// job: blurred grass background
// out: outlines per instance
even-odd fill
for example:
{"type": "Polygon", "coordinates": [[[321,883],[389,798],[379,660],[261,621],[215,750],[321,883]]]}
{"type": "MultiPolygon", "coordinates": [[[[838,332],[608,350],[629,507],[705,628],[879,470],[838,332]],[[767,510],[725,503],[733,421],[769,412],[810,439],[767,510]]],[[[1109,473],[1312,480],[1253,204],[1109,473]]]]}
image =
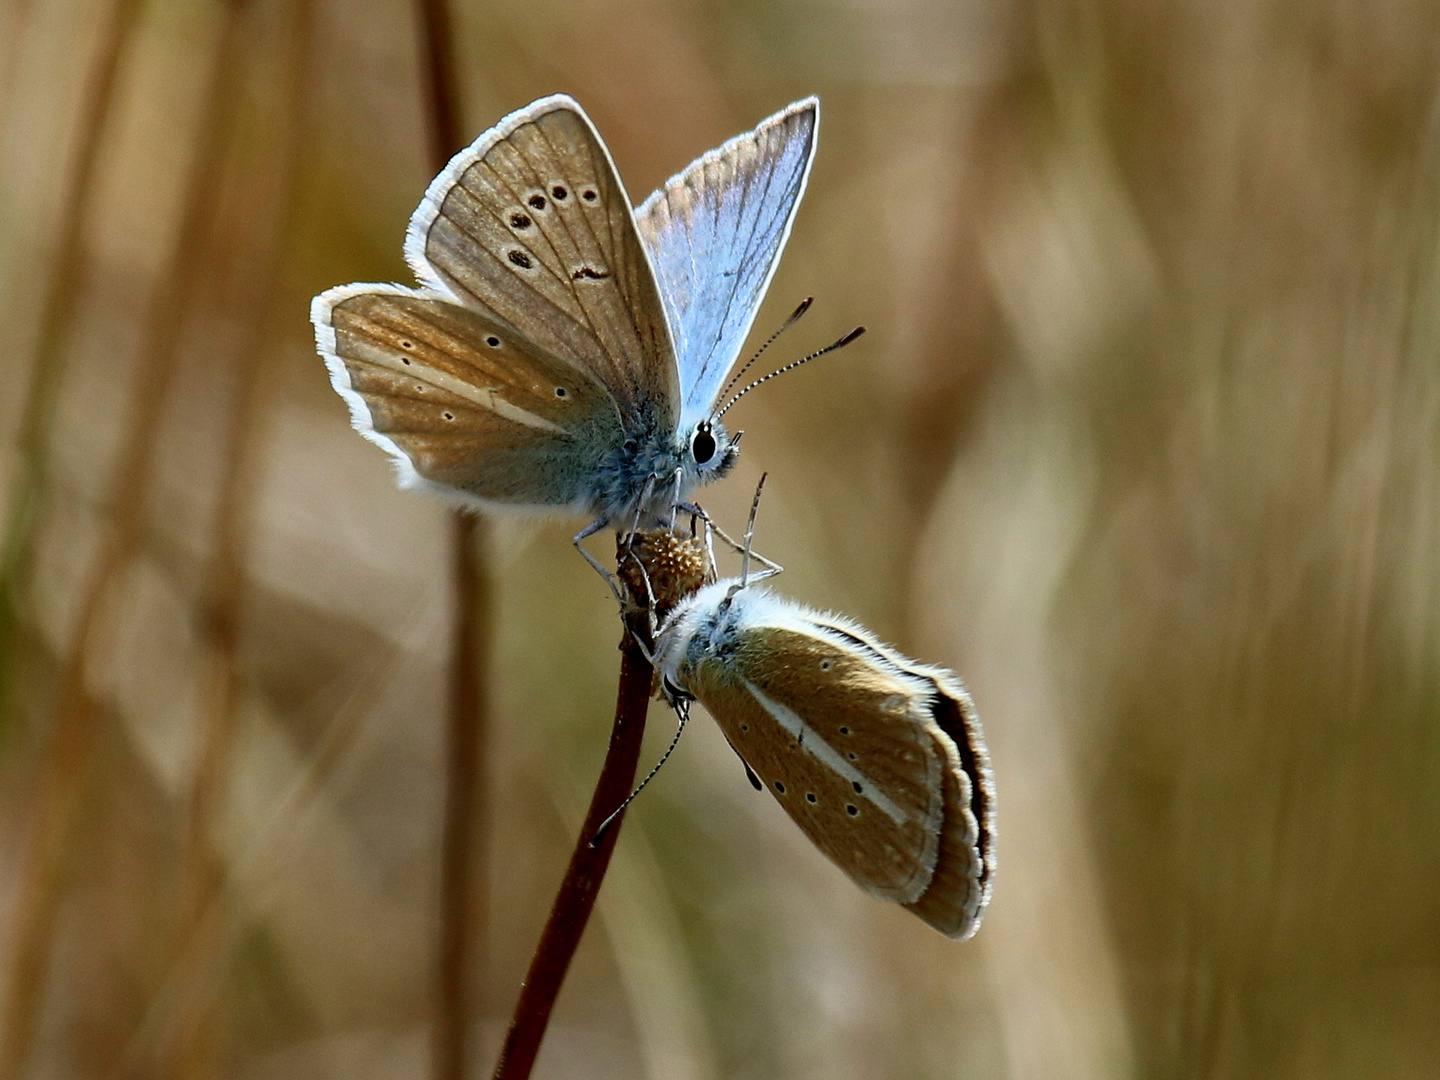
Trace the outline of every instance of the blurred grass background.
{"type": "MultiPolygon", "coordinates": [[[[674,1078],[1421,1078],[1440,1072],[1440,10],[1418,1],[1189,0],[628,0],[597,4],[456,2],[453,8],[467,138],[542,93],[572,92],[596,119],[636,200],[698,154],[807,92],[824,100],[819,160],[760,328],[775,326],[803,295],[819,298],[777,360],[867,323],[861,343],[758,391],[733,415],[748,432],[738,474],[703,496],[721,521],[741,521],[760,469],[771,471],[759,532],[790,596],[850,613],[909,652],[962,672],[985,720],[997,771],[1001,868],[985,929],[958,946],[852,888],[746,780],[717,730],[700,723],[631,813],[536,1075],[674,1078]]],[[[343,281],[410,279],[399,254],[404,225],[429,178],[415,8],[399,0],[3,0],[0,20],[0,481],[0,1077],[430,1077],[450,614],[446,511],[395,489],[384,456],[355,436],[312,348],[309,296],[343,281]]],[[[487,941],[475,957],[481,1076],[487,1072],[603,753],[617,659],[613,601],[566,542],[576,524],[502,521],[494,531],[487,941]]],[[[646,761],[670,734],[658,705],[646,761]]]]}

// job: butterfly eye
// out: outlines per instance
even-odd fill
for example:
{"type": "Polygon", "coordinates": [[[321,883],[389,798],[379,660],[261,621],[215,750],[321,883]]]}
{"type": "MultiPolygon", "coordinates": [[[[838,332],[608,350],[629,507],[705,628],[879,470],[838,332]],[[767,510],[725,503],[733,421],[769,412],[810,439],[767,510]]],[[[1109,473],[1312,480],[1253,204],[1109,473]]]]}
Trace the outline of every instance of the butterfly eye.
{"type": "Polygon", "coordinates": [[[713,458],[717,448],[717,444],[708,422],[702,422],[697,428],[692,444],[692,454],[697,464],[705,464],[713,458]]]}

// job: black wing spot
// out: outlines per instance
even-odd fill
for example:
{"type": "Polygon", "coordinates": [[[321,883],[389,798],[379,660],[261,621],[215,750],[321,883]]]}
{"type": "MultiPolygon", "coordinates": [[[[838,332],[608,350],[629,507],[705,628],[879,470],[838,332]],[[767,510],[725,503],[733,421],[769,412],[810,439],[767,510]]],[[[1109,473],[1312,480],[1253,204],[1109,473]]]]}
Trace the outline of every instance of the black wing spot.
{"type": "Polygon", "coordinates": [[[442,413],[444,419],[448,421],[454,420],[454,414],[448,411],[442,413]]]}
{"type": "Polygon", "coordinates": [[[542,194],[534,194],[527,201],[530,206],[537,210],[542,210],[546,208],[546,200],[542,194]]]}
{"type": "Polygon", "coordinates": [[[847,758],[852,761],[858,760],[858,755],[852,751],[847,754],[847,758]]]}
{"type": "Polygon", "coordinates": [[[530,227],[534,223],[528,214],[521,212],[516,212],[511,215],[510,222],[511,226],[516,229],[525,229],[530,227]]]}
{"type": "Polygon", "coordinates": [[[485,340],[486,345],[492,348],[499,348],[502,343],[500,337],[493,335],[488,335],[485,340]]]}
{"type": "Polygon", "coordinates": [[[562,186],[557,184],[552,187],[551,192],[552,197],[557,201],[562,201],[568,197],[568,191],[562,186]]]}
{"type": "Polygon", "coordinates": [[[565,398],[569,395],[567,389],[563,387],[555,387],[555,396],[558,398],[565,398]]]}
{"type": "Polygon", "coordinates": [[[846,804],[845,808],[848,815],[855,817],[859,815],[859,808],[852,804],[846,804]]]}
{"type": "Polygon", "coordinates": [[[749,732],[749,724],[742,724],[742,729],[741,727],[742,732],[749,732]]]}
{"type": "Polygon", "coordinates": [[[401,362],[406,366],[411,366],[411,360],[407,357],[401,357],[401,362]]]}
{"type": "Polygon", "coordinates": [[[820,667],[822,671],[830,671],[834,663],[831,659],[827,658],[821,660],[820,667]]]}
{"type": "Polygon", "coordinates": [[[513,249],[507,253],[508,260],[513,264],[526,269],[532,268],[533,264],[533,260],[528,253],[520,249],[513,249]]]}
{"type": "Polygon", "coordinates": [[[425,390],[424,384],[416,383],[415,388],[416,392],[423,394],[425,390]]]}
{"type": "Polygon", "coordinates": [[[786,791],[785,785],[779,781],[774,782],[774,786],[777,792],[783,795],[786,791]]]}
{"type": "Polygon", "coordinates": [[[582,193],[582,198],[588,202],[594,202],[598,197],[597,192],[592,188],[586,188],[582,193]]]}
{"type": "Polygon", "coordinates": [[[609,272],[602,270],[597,270],[588,266],[583,266],[572,273],[572,279],[577,281],[582,279],[595,280],[602,280],[610,277],[609,272]]]}
{"type": "Polygon", "coordinates": [[[808,802],[812,804],[816,804],[818,800],[815,794],[812,792],[806,794],[806,798],[808,802]]]}
{"type": "Polygon", "coordinates": [[[859,794],[863,792],[863,785],[858,781],[852,781],[852,787],[855,793],[859,794]]]}
{"type": "Polygon", "coordinates": [[[841,726],[839,729],[839,734],[848,736],[852,732],[848,726],[841,726]]]}
{"type": "Polygon", "coordinates": [[[401,339],[399,343],[401,348],[407,350],[413,350],[415,346],[413,341],[409,339],[401,339]]]}

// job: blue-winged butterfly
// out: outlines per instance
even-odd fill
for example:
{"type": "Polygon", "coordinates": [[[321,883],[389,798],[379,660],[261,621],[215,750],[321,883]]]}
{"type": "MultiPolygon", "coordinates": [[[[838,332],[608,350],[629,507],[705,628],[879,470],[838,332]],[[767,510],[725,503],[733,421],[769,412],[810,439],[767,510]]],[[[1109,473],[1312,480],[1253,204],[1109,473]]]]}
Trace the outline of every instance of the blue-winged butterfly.
{"type": "Polygon", "coordinates": [[[409,224],[404,254],[421,287],[357,283],[326,290],[311,305],[318,346],[357,431],[391,455],[401,483],[484,509],[577,512],[594,518],[576,541],[606,525],[661,518],[696,487],[724,475],[736,462],[736,441],[720,421],[722,390],[777,266],[808,178],[815,147],[819,107],[815,97],[796,102],[694,162],[633,210],[608,151],[585,112],[570,97],[554,94],[512,113],[457,155],[432,182],[409,224]]]}

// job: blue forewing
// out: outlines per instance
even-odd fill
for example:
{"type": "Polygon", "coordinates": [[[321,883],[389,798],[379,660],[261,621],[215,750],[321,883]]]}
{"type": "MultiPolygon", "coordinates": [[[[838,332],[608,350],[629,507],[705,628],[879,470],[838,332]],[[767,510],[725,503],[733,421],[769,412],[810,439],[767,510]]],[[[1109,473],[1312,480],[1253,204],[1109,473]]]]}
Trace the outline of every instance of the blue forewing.
{"type": "Polygon", "coordinates": [[[714,414],[717,396],[742,348],[782,253],[809,176],[815,150],[819,116],[819,100],[811,97],[795,103],[700,158],[650,196],[636,211],[638,228],[656,274],[676,350],[681,398],[681,431],[714,414]]]}

